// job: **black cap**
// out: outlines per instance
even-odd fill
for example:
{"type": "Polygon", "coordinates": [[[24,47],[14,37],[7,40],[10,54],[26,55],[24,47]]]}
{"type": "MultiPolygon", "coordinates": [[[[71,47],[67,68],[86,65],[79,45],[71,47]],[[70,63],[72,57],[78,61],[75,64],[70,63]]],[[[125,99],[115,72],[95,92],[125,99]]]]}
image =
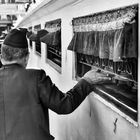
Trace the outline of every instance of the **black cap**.
{"type": "Polygon", "coordinates": [[[14,29],[12,30],[11,30],[5,38],[4,42],[2,43],[4,44],[14,48],[21,48],[25,49],[28,48],[28,44],[26,36],[26,32],[22,30],[14,29]]]}

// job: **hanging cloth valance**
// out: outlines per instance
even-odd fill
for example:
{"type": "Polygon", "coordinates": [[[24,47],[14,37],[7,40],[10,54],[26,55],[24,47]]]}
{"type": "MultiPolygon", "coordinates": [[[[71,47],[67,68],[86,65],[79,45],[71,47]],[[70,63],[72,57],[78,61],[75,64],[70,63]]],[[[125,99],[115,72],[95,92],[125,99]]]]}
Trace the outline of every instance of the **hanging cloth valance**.
{"type": "MultiPolygon", "coordinates": [[[[41,25],[40,24],[35,26],[34,25],[34,30],[30,36],[29,37],[30,40],[36,42],[40,41],[39,40],[38,35],[37,37],[37,33],[40,29],[41,31],[41,25]]],[[[32,29],[31,26],[30,29],[32,29]]],[[[30,34],[30,33],[29,32],[29,34],[30,34]]]]}
{"type": "Polygon", "coordinates": [[[68,47],[68,50],[72,50],[77,52],[79,53],[91,55],[98,55],[96,56],[100,55],[97,53],[99,52],[98,47],[95,46],[98,46],[99,41],[97,40],[99,39],[98,32],[75,32],[73,38],[68,47]]]}
{"type": "Polygon", "coordinates": [[[33,33],[29,36],[29,39],[32,41],[37,41],[37,34],[33,33]]]}
{"type": "Polygon", "coordinates": [[[125,28],[107,31],[103,31],[101,32],[97,31],[87,32],[75,32],[73,37],[68,47],[68,50],[70,50],[80,53],[88,55],[98,56],[103,59],[109,59],[115,61],[122,61],[122,58],[135,58],[139,55],[137,54],[138,50],[138,44],[137,29],[135,23],[131,24],[129,24],[125,25],[125,28]]]}
{"type": "Polygon", "coordinates": [[[68,50],[76,51],[75,52],[89,55],[98,56],[102,59],[109,59],[115,61],[122,61],[122,58],[129,57],[137,57],[137,53],[136,48],[138,47],[136,42],[137,42],[134,36],[136,36],[137,32],[136,34],[137,26],[133,24],[137,22],[136,18],[137,8],[138,7],[133,6],[129,7],[126,7],[126,9],[119,9],[119,13],[118,10],[105,12],[100,14],[98,12],[98,14],[86,17],[78,18],[73,20],[73,25],[74,35],[68,47],[68,50]],[[129,24],[129,28],[128,30],[127,24],[129,24]],[[133,55],[129,55],[132,53],[133,51],[133,55]]]}
{"type": "Polygon", "coordinates": [[[29,27],[26,35],[27,37],[28,39],[29,37],[32,33],[32,27],[29,27]]]}
{"type": "Polygon", "coordinates": [[[106,31],[100,32],[96,31],[88,32],[75,32],[73,38],[68,47],[68,50],[72,50],[78,53],[80,53],[88,55],[92,55],[96,57],[98,56],[103,59],[108,59],[112,60],[117,61],[121,60],[121,52],[123,52],[119,49],[122,49],[121,44],[122,46],[122,41],[124,36],[123,35],[123,29],[119,29],[117,30],[106,31]]]}
{"type": "Polygon", "coordinates": [[[37,36],[39,39],[49,33],[47,32],[49,31],[47,31],[43,29],[42,29],[37,32],[37,36]]]}
{"type": "Polygon", "coordinates": [[[41,37],[45,36],[48,32],[46,30],[42,29],[36,32],[38,33],[36,34],[32,32],[31,31],[27,33],[27,37],[32,41],[39,41],[41,37]]]}
{"type": "Polygon", "coordinates": [[[61,33],[59,29],[58,31],[54,32],[47,33],[46,35],[40,38],[40,41],[47,44],[47,45],[54,46],[60,45],[61,41],[61,33]]]}
{"type": "Polygon", "coordinates": [[[138,22],[135,21],[131,24],[127,23],[124,28],[124,44],[122,53],[122,57],[125,58],[137,58],[138,56],[138,22]]]}
{"type": "Polygon", "coordinates": [[[45,26],[45,30],[47,30],[49,32],[55,32],[61,29],[61,19],[57,19],[52,21],[46,22],[45,26]]]}
{"type": "Polygon", "coordinates": [[[45,27],[45,31],[46,29],[48,33],[44,36],[40,38],[40,41],[47,44],[47,45],[52,46],[62,46],[60,45],[61,43],[61,19],[57,19],[52,21],[46,22],[45,27]]]}
{"type": "Polygon", "coordinates": [[[102,12],[87,16],[83,17],[81,17],[73,19],[72,24],[73,22],[73,28],[74,32],[78,32],[93,31],[105,31],[115,29],[119,29],[124,27],[125,23],[129,23],[135,18],[136,14],[138,11],[138,6],[136,5],[132,6],[131,6],[123,8],[113,10],[102,12]]]}
{"type": "Polygon", "coordinates": [[[32,35],[32,31],[28,31],[26,35],[27,35],[27,39],[28,38],[32,35]]]}

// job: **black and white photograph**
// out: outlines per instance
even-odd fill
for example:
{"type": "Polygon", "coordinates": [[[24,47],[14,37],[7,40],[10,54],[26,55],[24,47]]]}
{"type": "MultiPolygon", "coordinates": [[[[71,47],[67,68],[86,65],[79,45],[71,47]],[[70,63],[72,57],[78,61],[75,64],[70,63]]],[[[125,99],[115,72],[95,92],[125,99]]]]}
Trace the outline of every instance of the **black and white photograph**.
{"type": "Polygon", "coordinates": [[[140,49],[139,45],[140,41],[140,31],[139,24],[140,12],[139,8],[140,0],[0,0],[0,140],[140,140],[140,93],[139,89],[140,71],[140,62],[139,57],[140,49]]]}

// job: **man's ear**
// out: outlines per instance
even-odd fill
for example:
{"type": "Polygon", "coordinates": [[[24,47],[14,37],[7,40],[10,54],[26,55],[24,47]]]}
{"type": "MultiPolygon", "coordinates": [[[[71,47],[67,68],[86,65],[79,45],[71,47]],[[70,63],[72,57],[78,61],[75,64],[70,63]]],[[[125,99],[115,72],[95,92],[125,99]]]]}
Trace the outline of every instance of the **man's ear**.
{"type": "Polygon", "coordinates": [[[27,66],[29,58],[29,53],[25,58],[24,56],[24,60],[25,68],[27,66]]]}

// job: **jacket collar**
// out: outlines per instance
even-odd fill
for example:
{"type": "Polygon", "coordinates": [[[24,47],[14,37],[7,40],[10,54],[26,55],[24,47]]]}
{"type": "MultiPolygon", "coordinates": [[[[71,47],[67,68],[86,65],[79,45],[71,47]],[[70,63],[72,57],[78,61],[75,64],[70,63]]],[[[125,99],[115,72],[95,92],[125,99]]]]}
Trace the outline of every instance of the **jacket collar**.
{"type": "Polygon", "coordinates": [[[10,64],[2,65],[2,68],[5,68],[3,69],[7,68],[20,67],[25,68],[23,66],[17,63],[12,63],[14,64],[10,64]]]}

